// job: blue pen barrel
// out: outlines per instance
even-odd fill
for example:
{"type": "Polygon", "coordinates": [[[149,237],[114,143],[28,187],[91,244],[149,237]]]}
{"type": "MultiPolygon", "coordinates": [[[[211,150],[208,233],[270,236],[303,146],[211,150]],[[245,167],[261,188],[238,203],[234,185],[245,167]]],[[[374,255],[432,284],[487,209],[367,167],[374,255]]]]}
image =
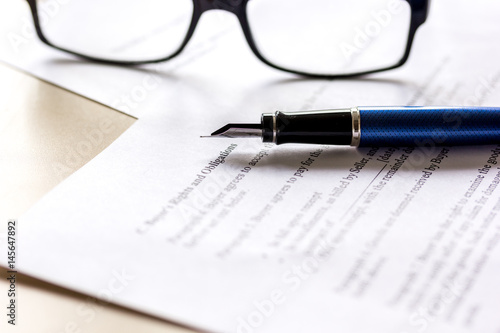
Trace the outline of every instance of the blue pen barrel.
{"type": "Polygon", "coordinates": [[[500,144],[500,108],[484,107],[431,107],[400,107],[396,108],[382,107],[359,107],[361,135],[359,146],[423,146],[434,145],[441,146],[500,144]]]}

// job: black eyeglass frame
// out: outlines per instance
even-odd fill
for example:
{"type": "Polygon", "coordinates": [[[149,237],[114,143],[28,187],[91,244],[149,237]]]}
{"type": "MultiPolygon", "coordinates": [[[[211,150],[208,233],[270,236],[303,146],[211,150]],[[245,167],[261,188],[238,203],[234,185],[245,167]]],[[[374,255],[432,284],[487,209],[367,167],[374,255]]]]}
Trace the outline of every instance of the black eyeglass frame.
{"type": "Polygon", "coordinates": [[[181,53],[188,43],[192,36],[199,20],[202,14],[210,10],[224,10],[232,13],[236,15],[248,44],[255,56],[270,67],[283,71],[296,74],[310,77],[327,78],[341,78],[357,76],[385,71],[397,68],[405,64],[409,57],[416,31],[426,21],[429,12],[430,0],[401,0],[409,3],[411,10],[411,18],[409,32],[405,51],[401,59],[394,65],[378,69],[344,74],[319,74],[300,71],[285,68],[268,61],[260,52],[254,40],[247,17],[247,3],[251,0],[193,0],[193,13],[190,25],[183,41],[177,50],[170,55],[163,58],[143,61],[118,61],[89,56],[66,49],[53,44],[44,36],[38,15],[37,0],[27,0],[30,7],[33,18],[36,31],[39,38],[45,44],[54,48],[87,60],[107,64],[130,66],[153,63],[163,62],[172,59],[181,53]]]}

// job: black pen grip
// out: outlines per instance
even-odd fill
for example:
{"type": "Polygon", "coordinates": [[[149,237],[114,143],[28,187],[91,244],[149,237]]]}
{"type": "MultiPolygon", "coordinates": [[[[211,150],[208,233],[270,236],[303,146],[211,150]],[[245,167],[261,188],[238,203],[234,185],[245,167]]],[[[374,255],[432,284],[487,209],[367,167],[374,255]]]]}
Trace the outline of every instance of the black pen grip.
{"type": "Polygon", "coordinates": [[[336,145],[350,145],[352,140],[352,119],[351,110],[330,110],[326,111],[304,112],[284,112],[278,111],[273,114],[265,114],[262,116],[263,138],[263,142],[273,142],[277,144],[294,143],[319,144],[336,145]]]}

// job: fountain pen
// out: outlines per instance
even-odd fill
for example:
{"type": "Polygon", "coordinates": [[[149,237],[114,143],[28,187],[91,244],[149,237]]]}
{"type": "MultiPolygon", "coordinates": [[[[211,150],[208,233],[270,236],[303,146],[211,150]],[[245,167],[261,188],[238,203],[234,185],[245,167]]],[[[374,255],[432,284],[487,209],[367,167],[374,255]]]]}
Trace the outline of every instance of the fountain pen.
{"type": "Polygon", "coordinates": [[[262,113],[261,124],[229,124],[212,133],[209,137],[225,137],[229,138],[252,137],[261,137],[263,142],[271,142],[277,144],[294,143],[336,145],[350,145],[356,147],[387,146],[421,146],[432,145],[443,146],[500,144],[500,108],[494,107],[427,107],[406,106],[402,107],[357,107],[345,109],[339,109],[312,111],[262,113]]]}

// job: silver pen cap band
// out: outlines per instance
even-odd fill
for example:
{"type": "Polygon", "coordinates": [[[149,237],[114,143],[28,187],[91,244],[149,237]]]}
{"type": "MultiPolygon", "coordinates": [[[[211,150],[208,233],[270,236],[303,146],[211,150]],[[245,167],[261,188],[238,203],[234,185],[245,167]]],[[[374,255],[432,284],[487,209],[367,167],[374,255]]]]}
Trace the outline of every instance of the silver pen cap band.
{"type": "Polygon", "coordinates": [[[356,147],[358,147],[360,143],[361,135],[360,114],[359,109],[355,107],[351,108],[352,124],[352,137],[351,146],[356,147]]]}

